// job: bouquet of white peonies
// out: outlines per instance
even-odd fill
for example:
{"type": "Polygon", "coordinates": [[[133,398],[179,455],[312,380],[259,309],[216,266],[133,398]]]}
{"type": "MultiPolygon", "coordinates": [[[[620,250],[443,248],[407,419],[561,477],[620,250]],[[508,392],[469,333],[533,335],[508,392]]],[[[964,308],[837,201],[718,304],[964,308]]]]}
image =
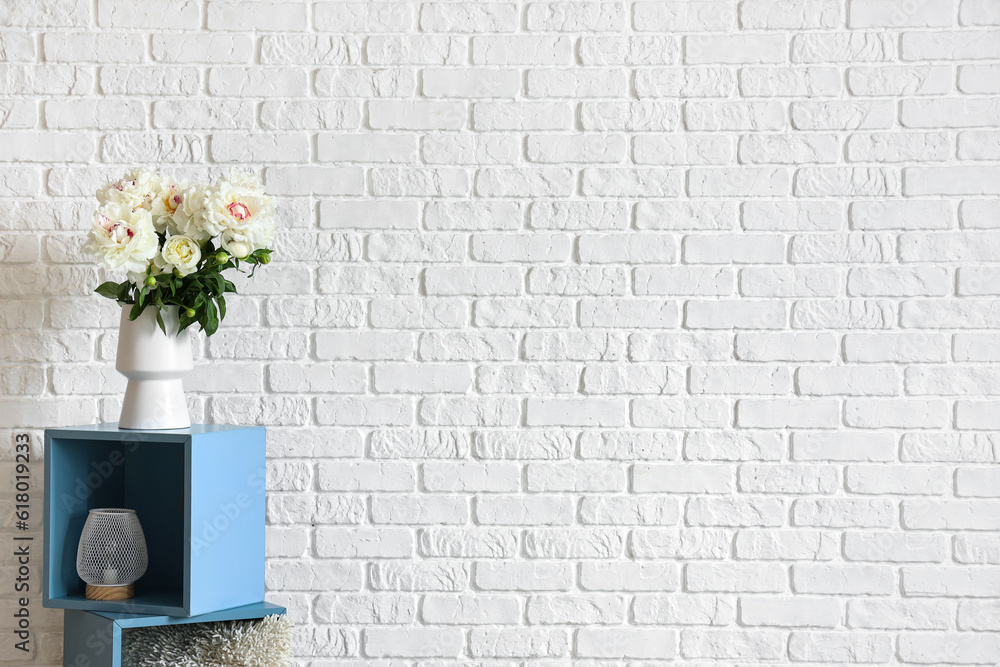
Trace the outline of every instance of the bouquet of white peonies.
{"type": "Polygon", "coordinates": [[[109,270],[125,270],[129,278],[121,283],[105,282],[95,292],[124,304],[133,304],[129,316],[133,321],[150,305],[157,309],[157,321],[166,334],[161,312],[164,308],[177,306],[180,332],[195,322],[209,335],[213,335],[226,312],[225,294],[237,291],[234,284],[221,275],[227,269],[241,270],[241,264],[252,265],[251,276],[258,266],[269,263],[275,230],[275,199],[266,194],[257,176],[236,170],[212,184],[188,184],[154,172],[139,169],[129,172],[123,179],[105,185],[96,194],[99,204],[85,249],[96,256],[98,265],[109,270]]]}

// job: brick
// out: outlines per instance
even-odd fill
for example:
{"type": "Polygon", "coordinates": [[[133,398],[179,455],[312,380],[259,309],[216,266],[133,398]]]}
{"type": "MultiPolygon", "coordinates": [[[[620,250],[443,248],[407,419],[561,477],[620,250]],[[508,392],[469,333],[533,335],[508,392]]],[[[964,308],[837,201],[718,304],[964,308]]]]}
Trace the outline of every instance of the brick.
{"type": "Polygon", "coordinates": [[[462,651],[464,640],[464,634],[458,629],[390,628],[365,628],[364,633],[364,648],[366,655],[376,657],[396,657],[403,656],[456,658],[462,651]]]}
{"type": "Polygon", "coordinates": [[[152,35],[152,56],[154,61],[174,63],[199,62],[241,64],[250,62],[254,44],[248,35],[201,34],[171,35],[152,35]]]}
{"type": "Polygon", "coordinates": [[[533,2],[527,5],[526,22],[528,30],[570,32],[614,32],[623,30],[626,24],[625,8],[618,3],[608,2],[580,4],[569,2],[533,2]]]}
{"type": "Polygon", "coordinates": [[[636,596],[633,609],[636,624],[669,625],[729,625],[735,618],[735,604],[726,597],[701,595],[669,596],[656,595],[658,596],[636,596]]]}
{"type": "MultiPolygon", "coordinates": [[[[687,501],[685,517],[688,524],[696,526],[713,526],[732,527],[755,526],[781,526],[784,522],[785,506],[783,501],[771,498],[749,499],[719,498],[696,498],[687,501]]],[[[689,571],[689,587],[690,583],[690,569],[689,571]]]]}
{"type": "MultiPolygon", "coordinates": [[[[941,562],[948,556],[949,546],[943,535],[916,533],[908,532],[847,532],[844,537],[844,554],[847,559],[853,561],[894,562],[941,562]]],[[[848,604],[849,624],[853,627],[867,627],[852,617],[852,603],[848,604]]],[[[876,610],[883,606],[891,609],[893,604],[873,603],[872,616],[882,615],[876,610]]],[[[865,603],[859,603],[858,607],[865,607],[865,603]]]]}
{"type": "Polygon", "coordinates": [[[890,636],[883,634],[849,633],[793,632],[790,636],[788,651],[793,660],[811,660],[845,662],[877,662],[891,660],[893,653],[893,642],[890,636]]]}
{"type": "Polygon", "coordinates": [[[784,35],[763,33],[759,34],[749,34],[714,36],[686,36],[685,41],[684,60],[686,64],[704,64],[715,63],[738,64],[781,63],[787,59],[787,42],[784,35]]]}
{"type": "Polygon", "coordinates": [[[695,131],[762,131],[782,129],[786,123],[786,114],[784,105],[776,102],[696,102],[690,101],[685,103],[684,110],[685,125],[688,130],[695,131]]]}
{"type": "Polygon", "coordinates": [[[912,7],[903,7],[889,0],[851,0],[850,5],[848,28],[859,28],[950,27],[953,23],[955,0],[931,0],[912,7]]]}
{"type": "Polygon", "coordinates": [[[373,100],[368,103],[369,122],[373,128],[382,129],[430,130],[435,129],[460,129],[465,127],[467,116],[466,105],[461,102],[433,102],[429,101],[411,102],[380,100],[373,100]]]}
{"type": "Polygon", "coordinates": [[[585,36],[580,39],[579,49],[580,59],[584,65],[667,65],[679,63],[681,53],[681,41],[673,36],[660,35],[652,36],[644,36],[632,37],[615,36],[599,37],[585,36]]]}
{"type": "Polygon", "coordinates": [[[449,65],[458,64],[465,61],[468,48],[467,39],[457,37],[433,35],[401,36],[392,35],[390,36],[372,36],[367,40],[365,50],[368,62],[377,65],[449,65]]]}
{"type": "Polygon", "coordinates": [[[828,466],[781,466],[757,464],[748,464],[739,467],[739,487],[742,492],[754,492],[792,494],[827,494],[835,492],[838,487],[839,477],[835,468],[828,466]]]}
{"type": "Polygon", "coordinates": [[[781,196],[789,194],[791,185],[791,176],[785,168],[761,168],[747,167],[738,169],[728,168],[695,167],[689,170],[688,183],[688,192],[691,197],[744,197],[749,195],[760,196],[781,196]]]}
{"type": "Polygon", "coordinates": [[[686,327],[694,329],[775,329],[782,328],[786,320],[784,304],[777,301],[687,301],[684,321],[686,327]]]}
{"type": "Polygon", "coordinates": [[[901,54],[903,59],[908,61],[927,60],[988,59],[996,57],[1000,50],[996,38],[998,33],[994,30],[959,31],[938,30],[931,32],[903,32],[901,40],[901,54]]]}
{"type": "Polygon", "coordinates": [[[839,601],[822,598],[783,598],[748,597],[740,599],[739,610],[740,620],[744,625],[755,626],[794,627],[820,627],[833,628],[840,624],[841,616],[841,607],[839,601]]]}
{"type": "Polygon", "coordinates": [[[547,429],[523,431],[524,437],[513,437],[510,432],[488,431],[480,431],[476,433],[475,450],[477,456],[484,459],[532,459],[547,460],[568,458],[575,443],[573,432],[547,429]]]}
{"type": "Polygon", "coordinates": [[[506,69],[473,68],[462,70],[441,68],[441,69],[423,69],[421,80],[423,94],[429,97],[484,98],[514,98],[522,87],[518,70],[506,69]]]}
{"type": "Polygon", "coordinates": [[[992,660],[1000,648],[1000,639],[996,635],[973,633],[957,635],[954,646],[943,646],[938,633],[912,633],[900,639],[899,653],[902,659],[927,662],[947,659],[970,663],[992,660]]]}
{"type": "Polygon", "coordinates": [[[272,31],[300,31],[306,29],[307,19],[307,9],[304,3],[267,2],[238,3],[234,2],[221,2],[214,0],[208,4],[207,25],[210,30],[220,30],[247,31],[251,30],[272,31]]]}
{"type": "Polygon", "coordinates": [[[655,132],[668,132],[677,129],[681,120],[680,108],[676,103],[659,101],[640,101],[638,102],[583,102],[580,112],[580,122],[585,130],[604,131],[655,132]]]}
{"type": "Polygon", "coordinates": [[[764,231],[768,230],[783,231],[835,231],[841,227],[844,216],[844,209],[833,202],[777,202],[759,201],[742,203],[741,219],[743,227],[748,231],[764,231]]]}
{"type": "Polygon", "coordinates": [[[420,13],[420,29],[430,32],[469,32],[473,33],[506,32],[513,32],[518,24],[517,7],[512,3],[497,3],[486,2],[473,5],[458,5],[450,3],[428,3],[422,6],[420,13]]]}
{"type": "MultiPolygon", "coordinates": [[[[739,87],[744,96],[753,97],[778,97],[791,96],[826,97],[838,94],[843,89],[843,82],[838,70],[831,67],[807,67],[794,69],[766,67],[750,67],[739,70],[739,87]]],[[[771,5],[778,6],[788,3],[775,2],[771,5]]],[[[754,4],[751,2],[743,5],[754,4]]]]}
{"type": "Polygon", "coordinates": [[[833,428],[840,424],[840,405],[838,401],[829,399],[813,399],[808,401],[792,399],[744,399],[737,402],[736,411],[736,422],[738,426],[765,428],[799,427],[804,428],[833,428]]]}
{"type": "Polygon", "coordinates": [[[786,638],[784,634],[775,632],[724,630],[684,630],[681,634],[681,653],[684,657],[718,659],[752,657],[753,659],[770,660],[777,658],[784,653],[786,638]]]}
{"type": "Polygon", "coordinates": [[[585,628],[577,632],[577,651],[582,657],[648,659],[673,659],[676,654],[676,631],[664,629],[609,629],[585,628]]]}
{"type": "Polygon", "coordinates": [[[679,585],[679,577],[678,568],[672,564],[648,563],[617,563],[589,562],[581,566],[581,586],[586,590],[615,591],[676,591],[679,585]]]}
{"type": "Polygon", "coordinates": [[[962,596],[967,597],[995,597],[1000,589],[1000,579],[996,578],[995,568],[977,567],[905,566],[902,570],[902,590],[905,596],[922,597],[962,596]]]}
{"type": "Polygon", "coordinates": [[[787,572],[777,564],[707,563],[693,562],[685,565],[688,590],[694,592],[728,592],[779,593],[785,591],[787,584],[787,572]]]}
{"type": "Polygon", "coordinates": [[[793,63],[868,62],[882,62],[891,60],[895,54],[895,40],[883,32],[848,31],[850,32],[822,32],[806,33],[795,35],[792,40],[791,59],[793,63]]]}
{"type": "Polygon", "coordinates": [[[791,118],[793,126],[800,130],[861,130],[884,129],[893,126],[896,114],[895,105],[883,102],[824,101],[820,102],[793,102],[791,108],[791,118]]]}
{"type": "Polygon", "coordinates": [[[314,20],[316,29],[322,31],[356,33],[363,31],[369,31],[373,33],[388,32],[403,32],[412,28],[415,22],[415,12],[413,7],[387,2],[362,3],[358,2],[320,2],[314,6],[314,20]]]}
{"type": "Polygon", "coordinates": [[[475,574],[476,585],[483,590],[556,591],[569,590],[573,583],[574,576],[573,569],[569,563],[553,562],[520,562],[516,561],[500,562],[485,561],[476,565],[475,574]]]}
{"type": "Polygon", "coordinates": [[[520,616],[520,604],[517,598],[512,596],[485,596],[475,595],[457,596],[429,595],[424,597],[421,610],[421,617],[424,622],[436,625],[495,624],[515,624],[520,616]]]}
{"type": "Polygon", "coordinates": [[[840,153],[840,143],[838,138],[832,135],[813,135],[798,137],[784,135],[750,135],[741,139],[738,150],[740,158],[747,163],[760,164],[815,163],[829,163],[836,162],[840,153]]]}
{"type": "Polygon", "coordinates": [[[828,334],[792,333],[738,333],[735,338],[735,358],[746,361],[769,362],[790,362],[831,361],[836,354],[837,342],[834,337],[828,334]]]}
{"type": "Polygon", "coordinates": [[[577,98],[600,97],[621,97],[627,87],[627,79],[625,70],[598,68],[559,69],[555,68],[536,68],[527,70],[525,89],[527,96],[533,98],[560,97],[577,98]]]}
{"type": "Polygon", "coordinates": [[[852,229],[871,230],[894,229],[939,229],[951,227],[954,216],[953,207],[947,202],[912,200],[895,202],[853,202],[850,207],[850,218],[852,229]]]}
{"type": "MultiPolygon", "coordinates": [[[[894,460],[897,447],[897,440],[892,434],[861,432],[839,433],[819,433],[797,432],[792,435],[792,458],[799,461],[880,461],[885,462],[894,460]]],[[[800,369],[800,373],[807,369],[800,369]]]]}
{"type": "Polygon", "coordinates": [[[998,87],[995,81],[996,66],[988,64],[980,65],[963,65],[958,67],[958,89],[965,93],[996,93],[998,87]]]}
{"type": "Polygon", "coordinates": [[[528,65],[532,66],[547,65],[571,65],[573,44],[571,39],[563,36],[533,35],[499,36],[480,35],[472,38],[472,62],[477,65],[502,65],[507,66],[528,65]]]}
{"type": "Polygon", "coordinates": [[[796,564],[791,567],[792,590],[797,593],[825,595],[889,595],[896,591],[895,572],[893,568],[886,566],[863,565],[815,564],[796,564]]]}
{"type": "Polygon", "coordinates": [[[793,0],[747,0],[740,4],[739,22],[745,29],[764,30],[824,28],[836,28],[842,23],[841,3],[828,0],[807,4],[793,0]]]}
{"type": "Polygon", "coordinates": [[[504,658],[559,657],[568,655],[569,649],[569,637],[565,630],[503,629],[475,629],[470,632],[470,652],[473,657],[504,658]]]}
{"type": "Polygon", "coordinates": [[[819,531],[797,530],[793,531],[777,530],[757,530],[752,529],[737,531],[735,542],[735,554],[738,559],[761,561],[787,560],[828,561],[840,555],[840,541],[838,533],[819,531]]]}
{"type": "MultiPolygon", "coordinates": [[[[436,135],[424,137],[421,154],[426,162],[436,164],[496,164],[515,163],[520,153],[520,146],[513,136],[501,134],[484,134],[480,135],[436,135]]],[[[455,206],[465,204],[464,202],[454,202],[455,206]]],[[[480,206],[488,204],[485,202],[476,202],[480,206]]]]}
{"type": "Polygon", "coordinates": [[[861,96],[906,95],[923,95],[946,94],[951,91],[954,75],[950,66],[919,66],[869,67],[849,68],[848,73],[848,87],[853,94],[861,96]]]}
{"type": "Polygon", "coordinates": [[[619,163],[627,152],[626,138],[620,135],[585,135],[575,136],[553,135],[532,135],[528,137],[527,151],[528,159],[533,162],[546,163],[580,162],[589,163],[619,163]]]}

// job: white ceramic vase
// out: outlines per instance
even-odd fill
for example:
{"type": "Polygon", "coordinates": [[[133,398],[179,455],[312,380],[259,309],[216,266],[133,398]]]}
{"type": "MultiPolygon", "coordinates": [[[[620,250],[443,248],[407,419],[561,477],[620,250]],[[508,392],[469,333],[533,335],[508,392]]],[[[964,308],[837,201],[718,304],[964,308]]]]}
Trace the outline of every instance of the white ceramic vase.
{"type": "Polygon", "coordinates": [[[130,305],[125,305],[122,310],[119,333],[116,369],[128,379],[118,427],[125,429],[177,429],[190,427],[190,422],[181,379],[193,369],[189,331],[178,333],[178,310],[176,306],[167,307],[161,314],[168,333],[161,331],[156,321],[156,307],[150,306],[134,321],[129,320],[130,305]]]}

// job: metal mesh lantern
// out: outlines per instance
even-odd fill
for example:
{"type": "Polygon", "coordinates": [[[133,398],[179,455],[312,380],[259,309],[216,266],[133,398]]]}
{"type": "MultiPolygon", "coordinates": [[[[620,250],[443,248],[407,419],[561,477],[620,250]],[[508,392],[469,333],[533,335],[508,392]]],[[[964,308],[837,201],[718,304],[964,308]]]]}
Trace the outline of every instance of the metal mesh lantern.
{"type": "Polygon", "coordinates": [[[134,584],[146,571],[148,564],[148,552],[142,527],[134,510],[111,508],[90,510],[80,540],[77,556],[77,572],[86,585],[86,598],[94,600],[119,600],[132,598],[134,594],[134,584]]]}

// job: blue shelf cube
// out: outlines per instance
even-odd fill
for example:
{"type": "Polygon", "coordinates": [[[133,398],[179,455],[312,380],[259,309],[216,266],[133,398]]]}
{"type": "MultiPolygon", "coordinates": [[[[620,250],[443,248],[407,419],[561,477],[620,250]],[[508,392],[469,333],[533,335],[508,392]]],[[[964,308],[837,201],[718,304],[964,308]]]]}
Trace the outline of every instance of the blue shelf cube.
{"type": "Polygon", "coordinates": [[[43,602],[45,607],[92,611],[190,617],[264,601],[265,431],[262,427],[195,425],[187,429],[152,431],[119,429],[115,423],[49,430],[45,431],[45,472],[43,602]],[[97,601],[85,599],[85,583],[78,577],[75,561],[79,541],[89,509],[115,506],[135,510],[142,525],[149,551],[149,568],[135,586],[135,597],[121,601],[97,601]]]}
{"type": "Polygon", "coordinates": [[[285,614],[285,608],[266,602],[254,604],[192,617],[174,617],[159,615],[142,615],[102,611],[98,612],[67,610],[64,620],[64,653],[63,666],[68,667],[122,667],[122,650],[124,636],[133,628],[239,620],[256,619],[275,614],[285,614]]]}

